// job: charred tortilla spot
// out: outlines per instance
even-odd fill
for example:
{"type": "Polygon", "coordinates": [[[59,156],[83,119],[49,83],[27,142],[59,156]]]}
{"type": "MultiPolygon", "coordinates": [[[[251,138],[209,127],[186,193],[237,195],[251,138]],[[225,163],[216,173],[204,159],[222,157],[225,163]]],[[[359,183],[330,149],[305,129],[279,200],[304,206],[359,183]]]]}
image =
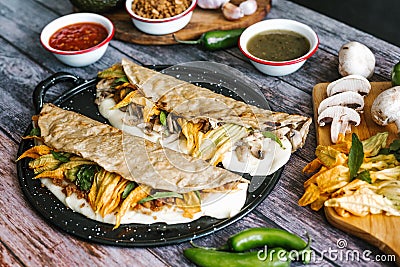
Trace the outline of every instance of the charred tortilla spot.
{"type": "Polygon", "coordinates": [[[165,109],[168,105],[168,103],[163,100],[161,100],[157,102],[156,106],[161,109],[165,109]]]}
{"type": "Polygon", "coordinates": [[[267,121],[269,122],[264,122],[264,124],[270,127],[280,127],[281,125],[281,123],[279,122],[267,121]]]}
{"type": "Polygon", "coordinates": [[[249,112],[244,112],[246,113],[239,114],[237,115],[241,118],[254,118],[255,116],[253,113],[249,112]]]}

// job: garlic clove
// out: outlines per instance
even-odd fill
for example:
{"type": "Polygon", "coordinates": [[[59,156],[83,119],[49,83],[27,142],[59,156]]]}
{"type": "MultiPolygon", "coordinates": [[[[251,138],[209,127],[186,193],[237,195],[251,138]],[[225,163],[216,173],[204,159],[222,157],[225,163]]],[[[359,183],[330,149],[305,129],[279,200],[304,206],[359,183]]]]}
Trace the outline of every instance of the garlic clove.
{"type": "Polygon", "coordinates": [[[224,4],[230,0],[198,0],[197,3],[197,4],[200,8],[207,9],[217,9],[221,7],[224,4]]]}
{"type": "Polygon", "coordinates": [[[226,2],[222,7],[222,12],[224,16],[227,20],[236,20],[242,18],[244,15],[242,9],[235,5],[229,2],[226,2]]]}
{"type": "Polygon", "coordinates": [[[251,15],[256,12],[257,8],[257,4],[256,0],[247,0],[241,3],[240,3],[239,7],[242,11],[244,15],[251,15]]]}

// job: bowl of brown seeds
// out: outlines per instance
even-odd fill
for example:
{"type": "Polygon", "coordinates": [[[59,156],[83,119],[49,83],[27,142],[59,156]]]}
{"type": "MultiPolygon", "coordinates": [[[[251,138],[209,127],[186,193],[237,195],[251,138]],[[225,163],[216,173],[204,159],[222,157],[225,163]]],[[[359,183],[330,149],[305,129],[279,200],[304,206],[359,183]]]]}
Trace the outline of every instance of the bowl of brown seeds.
{"type": "Polygon", "coordinates": [[[136,28],[145,33],[153,35],[163,35],[175,32],[185,27],[190,22],[192,15],[197,3],[197,0],[127,0],[125,7],[132,20],[132,21],[136,28]]]}

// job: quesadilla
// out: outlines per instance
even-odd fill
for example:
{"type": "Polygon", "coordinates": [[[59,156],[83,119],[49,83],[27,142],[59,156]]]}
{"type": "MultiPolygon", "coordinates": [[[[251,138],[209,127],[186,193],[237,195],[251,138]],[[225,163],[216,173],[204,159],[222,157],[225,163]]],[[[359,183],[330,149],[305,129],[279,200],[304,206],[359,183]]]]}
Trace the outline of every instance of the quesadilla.
{"type": "Polygon", "coordinates": [[[116,64],[110,68],[100,72],[98,76],[100,80],[97,85],[97,93],[96,102],[99,107],[99,111],[114,126],[128,133],[140,136],[194,157],[203,159],[215,166],[221,163],[227,169],[252,175],[267,175],[273,173],[287,162],[294,151],[304,145],[312,119],[304,116],[266,110],[225,96],[176,78],[138,65],[129,60],[123,59],[121,64],[116,64]]]}
{"type": "Polygon", "coordinates": [[[124,132],[109,125],[104,124],[74,112],[61,109],[51,104],[45,104],[37,118],[37,126],[40,131],[40,143],[23,153],[18,160],[28,157],[33,159],[29,164],[37,178],[42,179],[42,183],[66,205],[72,209],[83,214],[92,219],[115,224],[117,228],[122,223],[150,223],[157,222],[176,223],[189,222],[203,216],[222,218],[231,217],[240,211],[246,200],[248,183],[241,176],[221,168],[212,166],[203,160],[163,147],[159,144],[124,132]]]}

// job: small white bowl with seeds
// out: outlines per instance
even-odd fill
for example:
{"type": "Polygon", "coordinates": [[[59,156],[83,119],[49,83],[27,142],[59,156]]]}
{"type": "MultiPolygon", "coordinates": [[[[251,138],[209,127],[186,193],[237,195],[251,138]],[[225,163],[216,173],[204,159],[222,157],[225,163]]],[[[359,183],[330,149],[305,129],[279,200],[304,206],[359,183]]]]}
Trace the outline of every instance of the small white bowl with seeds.
{"type": "Polygon", "coordinates": [[[127,0],[125,7],[132,20],[132,21],[136,28],[145,33],[152,35],[166,35],[180,30],[186,26],[190,22],[192,15],[197,3],[197,0],[160,0],[156,1],[142,0],[127,0]]]}

